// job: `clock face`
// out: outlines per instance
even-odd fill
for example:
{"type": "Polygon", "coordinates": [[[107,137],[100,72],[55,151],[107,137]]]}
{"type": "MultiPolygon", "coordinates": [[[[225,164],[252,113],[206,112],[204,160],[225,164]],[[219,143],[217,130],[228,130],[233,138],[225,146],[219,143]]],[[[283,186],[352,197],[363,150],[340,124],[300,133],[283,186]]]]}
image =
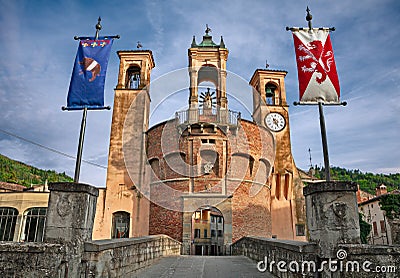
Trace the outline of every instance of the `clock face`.
{"type": "Polygon", "coordinates": [[[286,124],[285,119],[282,115],[278,113],[272,112],[273,113],[269,113],[265,118],[265,123],[267,127],[271,130],[276,132],[279,131],[283,130],[286,124]]]}

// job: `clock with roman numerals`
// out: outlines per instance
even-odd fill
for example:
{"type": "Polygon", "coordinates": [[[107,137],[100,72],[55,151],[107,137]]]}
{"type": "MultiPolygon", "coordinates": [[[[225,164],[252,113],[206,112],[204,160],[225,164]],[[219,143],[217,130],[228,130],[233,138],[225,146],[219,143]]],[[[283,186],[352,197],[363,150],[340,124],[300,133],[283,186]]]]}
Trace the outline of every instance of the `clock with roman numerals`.
{"type": "Polygon", "coordinates": [[[283,130],[286,124],[286,121],[284,117],[280,114],[275,112],[270,112],[265,118],[265,123],[268,128],[273,131],[276,132],[283,130]]]}

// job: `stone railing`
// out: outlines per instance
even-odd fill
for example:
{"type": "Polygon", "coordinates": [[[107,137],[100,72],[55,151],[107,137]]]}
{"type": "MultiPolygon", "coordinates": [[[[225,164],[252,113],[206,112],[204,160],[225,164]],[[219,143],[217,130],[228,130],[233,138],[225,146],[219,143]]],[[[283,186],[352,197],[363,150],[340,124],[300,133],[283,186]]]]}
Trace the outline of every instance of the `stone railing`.
{"type": "Polygon", "coordinates": [[[65,246],[61,244],[26,242],[22,243],[18,242],[1,242],[0,247],[0,277],[22,277],[26,278],[47,277],[67,277],[68,262],[66,260],[67,255],[65,246]]]}
{"type": "Polygon", "coordinates": [[[155,258],[170,255],[179,255],[181,251],[181,243],[165,235],[145,236],[147,237],[91,241],[94,216],[98,191],[95,187],[86,184],[72,183],[55,183],[49,185],[50,192],[49,205],[46,224],[44,242],[0,242],[0,277],[21,277],[25,278],[48,277],[74,278],[79,277],[131,277],[135,271],[152,263],[155,258]]]}
{"type": "Polygon", "coordinates": [[[279,277],[314,277],[314,273],[308,272],[309,262],[316,262],[317,258],[316,253],[316,244],[308,242],[293,241],[256,237],[244,237],[232,245],[232,251],[233,255],[243,255],[248,257],[255,261],[254,266],[259,268],[260,272],[269,272],[279,277]],[[294,272],[285,271],[289,269],[291,262],[294,269],[298,267],[299,271],[298,273],[294,272]],[[301,271],[303,267],[305,270],[303,275],[301,271]],[[280,271],[279,269],[283,269],[284,271],[280,271]]]}
{"type": "Polygon", "coordinates": [[[85,243],[85,252],[82,260],[84,269],[85,277],[130,277],[136,271],[151,264],[153,260],[162,256],[175,255],[180,255],[181,249],[181,243],[165,235],[145,236],[147,237],[106,240],[98,240],[85,243]]]}
{"type": "Polygon", "coordinates": [[[335,258],[321,258],[319,255],[318,245],[314,243],[306,242],[279,240],[266,238],[252,237],[244,237],[232,245],[232,251],[234,255],[244,255],[254,260],[254,267],[257,267],[260,272],[267,272],[272,273],[278,277],[332,277],[343,278],[352,277],[357,278],[380,277],[396,278],[400,269],[400,246],[381,246],[361,244],[339,244],[332,250],[336,254],[335,258]]]}

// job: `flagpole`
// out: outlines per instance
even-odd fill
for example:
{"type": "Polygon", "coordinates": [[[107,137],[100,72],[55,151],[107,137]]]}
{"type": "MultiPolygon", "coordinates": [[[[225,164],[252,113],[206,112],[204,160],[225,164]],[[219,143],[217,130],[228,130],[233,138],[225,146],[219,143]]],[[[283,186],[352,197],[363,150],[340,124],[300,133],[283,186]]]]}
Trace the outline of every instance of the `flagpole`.
{"type": "MultiPolygon", "coordinates": [[[[294,102],[294,105],[313,105],[318,104],[320,127],[322,142],[323,153],[325,172],[325,179],[328,183],[331,179],[330,172],[329,153],[328,150],[327,135],[325,121],[325,119],[323,111],[323,105],[341,105],[346,106],[347,104],[346,102],[330,103],[324,104],[322,100],[320,100],[316,103],[308,103],[294,102]]],[[[311,24],[312,17],[309,7],[307,6],[306,12],[307,10],[306,20],[308,23],[308,27],[311,32],[312,28],[312,22],[311,24]]],[[[297,28],[292,28],[286,27],[287,31],[296,29],[297,28]]],[[[327,28],[331,31],[333,31],[336,29],[334,28],[327,28]]],[[[303,28],[299,28],[297,29],[303,30],[303,28]]],[[[321,29],[325,29],[323,28],[318,28],[321,29]]]]}
{"type": "MultiPolygon", "coordinates": [[[[83,109],[83,111],[81,125],[79,140],[77,154],[76,163],[75,167],[74,182],[77,183],[79,182],[80,172],[82,159],[84,140],[86,127],[86,123],[88,107],[86,105],[83,109]]],[[[95,27],[96,28],[95,39],[96,40],[98,40],[99,36],[99,32],[102,28],[101,23],[100,25],[101,19],[99,16],[98,21],[98,22],[95,27]]],[[[109,106],[105,107],[101,107],[92,109],[95,110],[100,110],[105,109],[109,110],[112,108],[109,106]]],[[[75,36],[74,39],[78,40],[79,39],[91,39],[88,37],[79,37],[75,36]]],[[[109,38],[115,38],[119,39],[121,37],[118,35],[114,36],[109,36],[109,38]]],[[[62,110],[74,110],[76,109],[71,109],[63,107],[62,110]]]]}
{"type": "Polygon", "coordinates": [[[323,106],[322,101],[318,103],[319,112],[320,126],[322,141],[323,152],[325,171],[325,175],[326,181],[330,182],[330,165],[329,160],[328,145],[327,141],[326,128],[324,115],[323,110],[323,106]]]}
{"type": "MultiPolygon", "coordinates": [[[[80,133],[78,146],[76,163],[75,168],[74,182],[77,183],[79,182],[80,173],[81,165],[83,150],[84,140],[86,127],[87,111],[88,111],[87,107],[84,107],[82,117],[80,133]]],[[[98,22],[95,27],[96,28],[95,39],[96,40],[98,40],[99,34],[99,32],[102,28],[101,23],[100,25],[101,19],[99,16],[98,21],[98,22]]]]}
{"type": "Polygon", "coordinates": [[[74,182],[77,183],[79,182],[80,171],[82,158],[83,148],[84,140],[86,125],[87,112],[87,108],[86,106],[83,110],[80,133],[79,140],[75,169],[74,182]]]}
{"type": "MultiPolygon", "coordinates": [[[[326,130],[325,120],[323,110],[323,105],[322,101],[319,101],[318,104],[319,111],[320,127],[322,142],[323,154],[325,170],[325,178],[328,183],[330,180],[330,169],[329,156],[327,139],[326,130]]],[[[312,29],[312,15],[310,14],[310,10],[308,6],[307,6],[306,12],[307,10],[306,21],[308,21],[308,25],[310,32],[312,29]]]]}

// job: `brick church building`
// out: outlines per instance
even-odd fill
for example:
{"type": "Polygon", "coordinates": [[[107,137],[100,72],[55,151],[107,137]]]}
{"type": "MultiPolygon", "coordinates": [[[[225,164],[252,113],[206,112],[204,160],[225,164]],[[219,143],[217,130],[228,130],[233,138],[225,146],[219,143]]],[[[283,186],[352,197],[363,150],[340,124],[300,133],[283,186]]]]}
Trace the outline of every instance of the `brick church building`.
{"type": "Polygon", "coordinates": [[[247,97],[253,100],[252,120],[242,119],[240,111],[229,110],[227,88],[227,74],[226,64],[229,52],[222,38],[219,44],[214,43],[208,29],[198,45],[194,37],[188,52],[188,78],[190,85],[188,89],[188,108],[182,111],[176,111],[174,118],[149,127],[150,104],[152,95],[150,88],[151,72],[155,65],[152,52],[148,50],[126,50],[117,52],[120,60],[118,82],[115,91],[110,141],[106,189],[101,190],[98,200],[93,238],[99,239],[142,236],[156,234],[165,234],[183,243],[183,254],[197,254],[208,255],[229,254],[231,244],[244,236],[276,237],[280,239],[305,240],[305,223],[304,200],[302,193],[303,184],[293,159],[291,151],[289,117],[284,80],[286,71],[257,68],[249,81],[253,94],[247,97]],[[211,84],[210,88],[202,88],[201,83],[211,84]]]}

